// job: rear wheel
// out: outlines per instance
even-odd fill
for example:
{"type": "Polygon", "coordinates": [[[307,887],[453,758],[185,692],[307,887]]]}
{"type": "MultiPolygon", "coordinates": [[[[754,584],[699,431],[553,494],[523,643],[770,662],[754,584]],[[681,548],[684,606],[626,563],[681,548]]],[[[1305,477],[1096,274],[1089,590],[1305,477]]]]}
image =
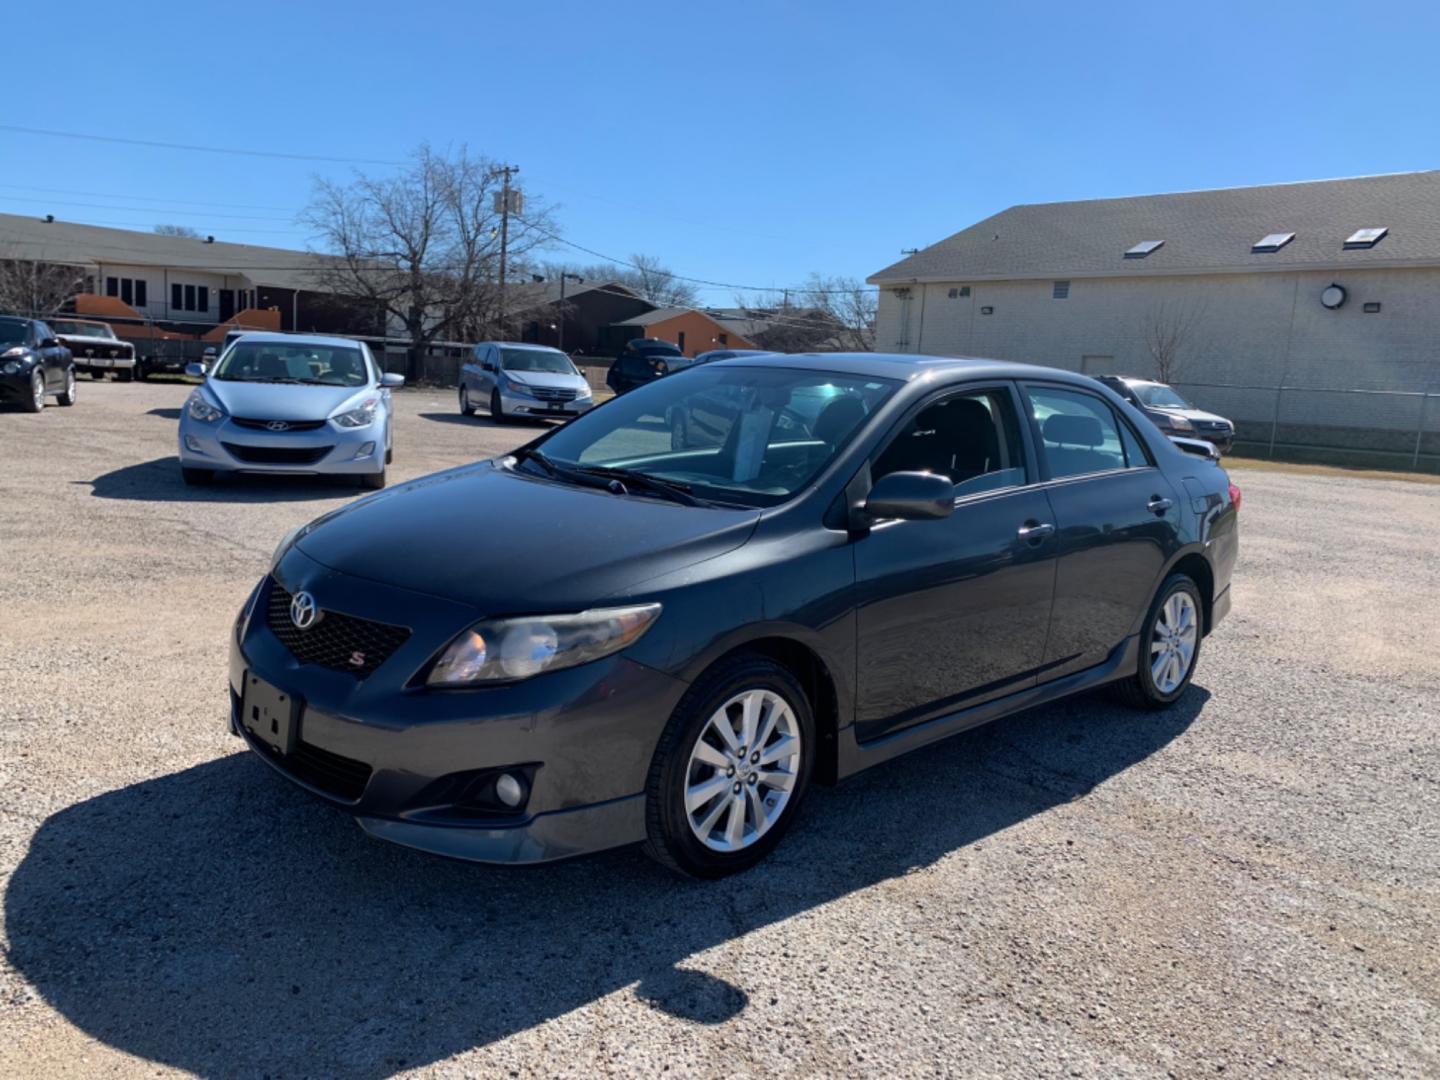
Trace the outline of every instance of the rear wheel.
{"type": "Polygon", "coordinates": [[[1116,692],[1125,703],[1138,708],[1156,710],[1168,707],[1181,697],[1189,685],[1197,664],[1202,640],[1202,600],[1198,587],[1189,576],[1177,573],[1166,578],[1153,602],[1140,638],[1140,657],[1135,675],[1115,685],[1116,692]]]}
{"type": "Polygon", "coordinates": [[[181,472],[185,484],[191,486],[199,486],[209,484],[213,479],[214,475],[213,470],[187,467],[182,466],[181,472]]]}
{"type": "Polygon", "coordinates": [[[466,416],[473,416],[477,408],[470,400],[468,392],[468,387],[462,385],[459,390],[459,407],[462,414],[466,416]]]}
{"type": "Polygon", "coordinates": [[[31,393],[24,403],[24,410],[35,413],[41,412],[45,406],[46,389],[44,371],[38,364],[31,374],[31,393]]]}
{"type": "Polygon", "coordinates": [[[772,851],[797,814],[812,770],[816,743],[812,713],[805,694],[790,672],[765,656],[742,653],[722,663],[694,683],[675,710],[657,746],[646,786],[647,853],[679,875],[712,879],[749,868],[772,851]]]}
{"type": "Polygon", "coordinates": [[[76,374],[73,367],[66,372],[66,387],[57,397],[58,404],[66,407],[73,406],[76,402],[77,397],[76,374]]]}
{"type": "Polygon", "coordinates": [[[490,413],[493,420],[497,423],[505,423],[507,419],[504,413],[502,400],[497,389],[492,391],[490,402],[490,413]]]}

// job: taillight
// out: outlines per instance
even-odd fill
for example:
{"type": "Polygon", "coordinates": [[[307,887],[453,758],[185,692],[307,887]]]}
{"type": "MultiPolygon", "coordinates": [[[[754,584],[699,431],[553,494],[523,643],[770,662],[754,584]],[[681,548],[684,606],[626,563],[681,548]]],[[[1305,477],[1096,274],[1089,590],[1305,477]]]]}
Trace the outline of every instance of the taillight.
{"type": "Polygon", "coordinates": [[[1238,512],[1242,501],[1242,493],[1240,488],[1232,481],[1230,481],[1228,487],[1231,505],[1238,512]]]}

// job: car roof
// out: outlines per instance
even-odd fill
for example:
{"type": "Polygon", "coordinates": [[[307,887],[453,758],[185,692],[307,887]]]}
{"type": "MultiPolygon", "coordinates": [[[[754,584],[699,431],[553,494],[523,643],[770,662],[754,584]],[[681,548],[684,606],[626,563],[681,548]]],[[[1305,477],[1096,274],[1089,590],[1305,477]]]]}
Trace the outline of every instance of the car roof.
{"type": "Polygon", "coordinates": [[[27,324],[36,321],[26,317],[20,316],[0,315],[0,321],[23,323],[27,324]]]}
{"type": "Polygon", "coordinates": [[[476,343],[476,347],[483,346],[495,346],[510,349],[518,349],[554,352],[563,351],[554,347],[537,343],[533,343],[502,341],[485,341],[476,343]]]}
{"type": "Polygon", "coordinates": [[[241,331],[243,337],[262,344],[314,345],[332,347],[357,347],[363,343],[353,339],[338,336],[294,334],[284,333],[252,331],[241,331]]]}
{"type": "Polygon", "coordinates": [[[799,367],[811,370],[857,375],[863,377],[898,379],[907,382],[923,379],[970,377],[974,378],[1053,379],[1083,385],[1093,382],[1090,377],[1060,369],[1017,362],[975,357],[946,357],[911,354],[877,353],[799,353],[735,357],[714,362],[715,366],[799,367]]]}

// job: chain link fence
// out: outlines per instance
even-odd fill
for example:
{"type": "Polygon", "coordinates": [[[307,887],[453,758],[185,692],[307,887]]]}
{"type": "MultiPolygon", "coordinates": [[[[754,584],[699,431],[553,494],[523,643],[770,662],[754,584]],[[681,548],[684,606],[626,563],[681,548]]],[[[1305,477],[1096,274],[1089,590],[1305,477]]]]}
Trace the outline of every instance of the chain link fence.
{"type": "Polygon", "coordinates": [[[1412,391],[1182,382],[1174,384],[1177,390],[1198,407],[1225,417],[1235,422],[1238,451],[1268,457],[1331,461],[1366,466],[1440,473],[1440,391],[1412,391]]]}

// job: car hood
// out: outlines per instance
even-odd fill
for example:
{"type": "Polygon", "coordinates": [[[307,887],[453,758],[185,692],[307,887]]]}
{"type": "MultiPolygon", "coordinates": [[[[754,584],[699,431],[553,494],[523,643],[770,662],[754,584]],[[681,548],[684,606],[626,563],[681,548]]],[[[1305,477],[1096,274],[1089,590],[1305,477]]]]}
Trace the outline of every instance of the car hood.
{"type": "Polygon", "coordinates": [[[254,383],[210,379],[205,382],[204,389],[229,415],[247,418],[291,420],[323,420],[352,398],[375,392],[373,388],[254,383]]]}
{"type": "Polygon", "coordinates": [[[577,389],[587,385],[584,375],[533,371],[513,371],[506,369],[504,373],[506,377],[528,386],[567,389],[577,389]]]}
{"type": "Polygon", "coordinates": [[[117,339],[98,336],[62,333],[57,333],[56,336],[58,340],[67,345],[103,346],[124,348],[128,344],[117,339]]]}
{"type": "Polygon", "coordinates": [[[317,520],[295,545],[303,555],[338,572],[470,604],[479,615],[578,610],[631,590],[645,581],[723,554],[746,542],[759,518],[759,511],[697,507],[564,484],[516,473],[498,462],[482,462],[425,477],[353,503],[317,520]]]}
{"type": "Polygon", "coordinates": [[[1195,408],[1167,407],[1149,406],[1150,410],[1169,416],[1179,416],[1191,421],[1202,421],[1230,423],[1227,418],[1195,408]]]}

